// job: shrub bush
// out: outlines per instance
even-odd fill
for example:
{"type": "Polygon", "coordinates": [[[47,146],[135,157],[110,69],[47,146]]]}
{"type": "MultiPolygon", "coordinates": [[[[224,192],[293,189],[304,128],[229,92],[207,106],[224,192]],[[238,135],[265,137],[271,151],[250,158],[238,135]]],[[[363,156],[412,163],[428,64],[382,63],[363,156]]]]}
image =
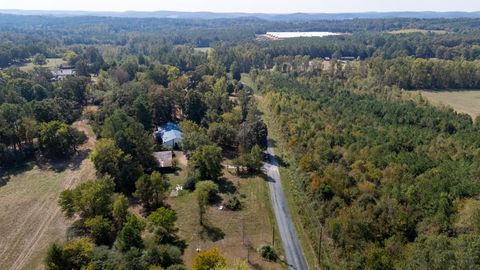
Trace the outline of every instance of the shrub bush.
{"type": "Polygon", "coordinates": [[[269,245],[262,245],[258,250],[260,256],[265,259],[271,261],[276,261],[278,258],[278,256],[275,250],[269,245]]]}

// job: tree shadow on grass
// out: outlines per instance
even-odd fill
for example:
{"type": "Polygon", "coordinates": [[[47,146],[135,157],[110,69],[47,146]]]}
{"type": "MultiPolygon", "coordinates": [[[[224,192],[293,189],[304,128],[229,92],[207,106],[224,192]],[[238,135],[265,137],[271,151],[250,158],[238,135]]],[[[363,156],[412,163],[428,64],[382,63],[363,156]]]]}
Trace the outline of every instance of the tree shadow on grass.
{"type": "Polygon", "coordinates": [[[62,172],[68,169],[74,171],[79,169],[83,161],[83,160],[87,159],[91,151],[89,148],[85,150],[81,150],[75,153],[71,158],[47,159],[43,159],[38,162],[39,167],[46,169],[50,169],[56,172],[62,172]]]}
{"type": "Polygon", "coordinates": [[[225,237],[225,233],[219,228],[212,225],[204,222],[202,225],[201,233],[202,237],[206,237],[213,242],[215,242],[221,240],[225,237]]]}
{"type": "Polygon", "coordinates": [[[26,162],[19,165],[14,166],[10,168],[0,167],[0,187],[4,186],[12,179],[10,178],[14,176],[30,170],[34,168],[35,162],[26,162]]]}
{"type": "Polygon", "coordinates": [[[76,238],[82,236],[84,236],[88,233],[83,225],[83,221],[81,219],[77,219],[79,220],[75,220],[68,228],[67,226],[66,235],[68,241],[69,241],[76,238]]]}
{"type": "Polygon", "coordinates": [[[3,174],[1,177],[0,175],[0,187],[4,186],[9,182],[10,178],[10,176],[8,175],[4,176],[3,174]]]}
{"type": "Polygon", "coordinates": [[[232,159],[238,158],[238,152],[234,149],[226,147],[224,147],[222,153],[223,157],[227,159],[234,160],[232,159]]]}
{"type": "Polygon", "coordinates": [[[217,183],[219,187],[219,192],[222,193],[236,193],[237,191],[237,187],[230,181],[223,177],[219,179],[218,178],[217,183]]]}

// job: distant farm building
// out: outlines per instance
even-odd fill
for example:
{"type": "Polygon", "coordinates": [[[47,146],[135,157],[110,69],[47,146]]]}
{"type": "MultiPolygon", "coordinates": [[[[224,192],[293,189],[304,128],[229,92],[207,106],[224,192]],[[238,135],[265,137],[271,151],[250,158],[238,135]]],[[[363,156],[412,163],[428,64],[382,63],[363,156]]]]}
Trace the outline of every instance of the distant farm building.
{"type": "Polygon", "coordinates": [[[60,67],[52,72],[53,78],[53,80],[58,81],[64,80],[66,77],[71,76],[75,76],[76,74],[75,67],[70,65],[60,65],[60,67]]]}
{"type": "Polygon", "coordinates": [[[182,133],[178,125],[174,123],[170,122],[158,128],[157,129],[154,133],[154,135],[157,141],[167,147],[172,148],[178,147],[182,140],[182,133]]]}
{"type": "Polygon", "coordinates": [[[173,156],[172,151],[163,151],[159,152],[154,152],[153,155],[157,161],[159,165],[160,168],[172,168],[173,164],[173,156]]]}
{"type": "Polygon", "coordinates": [[[322,37],[331,36],[344,35],[344,33],[324,32],[266,32],[266,34],[261,35],[257,35],[257,39],[278,40],[286,39],[291,38],[314,37],[322,37]]]}

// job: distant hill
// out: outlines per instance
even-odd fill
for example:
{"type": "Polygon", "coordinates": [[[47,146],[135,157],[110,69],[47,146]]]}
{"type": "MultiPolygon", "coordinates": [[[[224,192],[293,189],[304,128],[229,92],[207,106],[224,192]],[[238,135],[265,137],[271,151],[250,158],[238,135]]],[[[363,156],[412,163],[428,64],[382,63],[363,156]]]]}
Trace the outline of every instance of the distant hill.
{"type": "Polygon", "coordinates": [[[281,14],[253,13],[226,13],[204,12],[189,12],[167,11],[156,11],[150,12],[136,11],[114,12],[69,11],[50,11],[28,10],[4,10],[0,9],[0,13],[14,14],[19,15],[36,15],[64,17],[79,16],[126,17],[139,18],[169,18],[192,19],[215,19],[228,18],[253,17],[266,20],[276,20],[280,21],[299,20],[337,20],[361,18],[367,19],[386,18],[420,18],[424,19],[441,18],[480,18],[480,11],[474,12],[383,12],[347,13],[303,13],[281,14]]]}

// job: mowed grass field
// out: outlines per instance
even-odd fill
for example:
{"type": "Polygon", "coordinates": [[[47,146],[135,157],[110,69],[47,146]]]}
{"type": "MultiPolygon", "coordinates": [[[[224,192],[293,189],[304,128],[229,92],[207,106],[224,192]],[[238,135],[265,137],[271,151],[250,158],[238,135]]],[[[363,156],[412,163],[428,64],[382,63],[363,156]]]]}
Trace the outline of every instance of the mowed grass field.
{"type": "MultiPolygon", "coordinates": [[[[66,64],[67,62],[61,58],[48,58],[47,61],[47,63],[38,67],[45,67],[51,69],[56,68],[62,64],[66,64]]],[[[25,71],[29,71],[33,70],[36,65],[35,65],[31,62],[19,67],[20,70],[25,71]]]]}
{"type": "Polygon", "coordinates": [[[93,165],[87,157],[89,151],[94,144],[93,132],[86,122],[81,121],[74,124],[78,129],[86,132],[89,136],[88,142],[80,148],[79,152],[70,161],[47,164],[32,162],[22,167],[0,172],[0,269],[10,270],[29,269],[44,269],[43,260],[48,246],[55,241],[64,241],[66,237],[66,231],[71,222],[65,219],[57,203],[59,195],[63,190],[71,188],[84,181],[95,178],[95,171],[93,165]]]}
{"type": "Polygon", "coordinates": [[[460,113],[465,113],[470,115],[474,119],[480,115],[480,90],[470,90],[466,91],[417,91],[419,93],[433,104],[438,105],[444,105],[452,107],[456,111],[460,113]]]}
{"type": "MultiPolygon", "coordinates": [[[[256,249],[263,244],[272,244],[272,233],[275,222],[270,200],[267,182],[262,177],[241,178],[232,174],[224,169],[224,176],[227,182],[219,190],[236,188],[242,197],[242,209],[238,211],[221,210],[216,206],[209,206],[205,218],[210,229],[204,230],[199,223],[199,211],[195,194],[183,190],[178,197],[171,197],[167,201],[177,213],[178,220],[176,224],[179,230],[180,237],[185,240],[188,246],[185,251],[183,258],[187,266],[190,270],[198,248],[202,250],[218,247],[228,262],[232,262],[236,259],[246,260],[248,256],[252,269],[286,269],[286,265],[280,262],[274,263],[265,261],[257,254],[256,249]]],[[[176,158],[183,161],[179,162],[181,170],[169,176],[173,189],[177,184],[182,184],[186,176],[186,169],[183,158],[176,158]]],[[[277,229],[275,229],[275,248],[281,252],[281,244],[277,229]]],[[[219,195],[224,197],[224,193],[219,195]]]]}

